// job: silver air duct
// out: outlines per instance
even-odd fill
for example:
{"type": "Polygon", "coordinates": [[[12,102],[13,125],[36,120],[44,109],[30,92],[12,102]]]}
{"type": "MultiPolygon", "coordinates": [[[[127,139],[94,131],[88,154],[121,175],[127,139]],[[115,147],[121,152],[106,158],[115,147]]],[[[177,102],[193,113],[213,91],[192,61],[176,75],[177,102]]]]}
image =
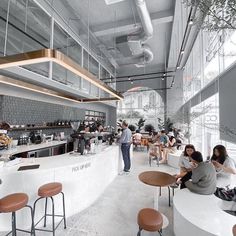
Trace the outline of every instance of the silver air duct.
{"type": "Polygon", "coordinates": [[[131,53],[133,56],[126,59],[119,60],[117,61],[119,65],[125,65],[125,61],[126,62],[128,62],[126,64],[134,64],[138,67],[141,67],[146,65],[144,64],[150,63],[153,59],[153,53],[150,48],[146,45],[144,43],[153,36],[153,28],[149,12],[148,11],[145,0],[134,0],[141,21],[142,27],[143,29],[137,33],[132,35],[124,36],[117,37],[116,40],[117,47],[121,52],[125,52],[122,54],[127,57],[127,53],[131,53]],[[126,50],[128,46],[129,50],[126,50]]]}

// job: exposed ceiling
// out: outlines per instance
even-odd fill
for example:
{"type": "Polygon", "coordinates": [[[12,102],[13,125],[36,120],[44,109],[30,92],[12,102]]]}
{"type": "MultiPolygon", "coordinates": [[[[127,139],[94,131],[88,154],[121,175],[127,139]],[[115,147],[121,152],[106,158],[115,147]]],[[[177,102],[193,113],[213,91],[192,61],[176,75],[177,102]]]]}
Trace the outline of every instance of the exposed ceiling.
{"type": "MultiPolygon", "coordinates": [[[[80,21],[90,29],[91,34],[97,41],[97,47],[99,47],[107,52],[109,56],[116,60],[122,59],[128,56],[117,48],[116,41],[116,37],[131,34],[142,28],[134,0],[127,0],[119,1],[116,3],[107,5],[105,0],[79,0],[81,1],[73,0],[61,0],[65,7],[70,11],[72,16],[80,19],[80,21]]],[[[146,0],[146,4],[151,18],[154,31],[153,37],[146,42],[150,48],[154,55],[154,57],[151,63],[146,65],[146,72],[149,68],[154,67],[160,70],[164,70],[168,59],[174,12],[175,0],[146,0]]],[[[135,65],[129,65],[123,66],[118,69],[118,72],[131,69],[135,70],[135,65]]],[[[87,32],[83,29],[84,35],[82,32],[81,36],[85,41],[88,37],[87,32]]]]}
{"type": "MultiPolygon", "coordinates": [[[[25,18],[26,0],[14,0],[11,6],[11,10],[10,21],[12,25],[8,30],[8,34],[7,55],[14,54],[25,51],[31,51],[42,47],[49,47],[50,37],[50,18],[38,5],[44,2],[51,2],[51,6],[61,13],[62,17],[68,25],[76,27],[76,31],[83,42],[87,44],[92,49],[100,49],[94,53],[101,58],[107,57],[113,65],[119,65],[118,61],[125,60],[131,51],[124,55],[125,47],[122,51],[117,45],[116,38],[120,36],[128,36],[143,29],[139,13],[138,13],[136,4],[137,0],[59,0],[55,1],[51,0],[34,0],[30,1],[27,19],[27,31],[25,25],[25,18]],[[17,27],[17,35],[14,27],[17,27]],[[112,3],[107,6],[106,2],[112,3]]],[[[145,42],[150,48],[153,54],[153,59],[149,64],[145,64],[145,67],[137,68],[134,63],[120,66],[116,68],[117,75],[141,74],[151,72],[164,71],[167,66],[168,61],[175,7],[175,0],[146,0],[147,9],[150,16],[153,27],[153,36],[145,42]]],[[[54,46],[62,47],[61,50],[65,45],[65,51],[68,51],[70,57],[77,59],[80,48],[71,47],[70,51],[68,45],[74,45],[72,39],[66,33],[62,34],[55,26],[54,46]]],[[[0,36],[0,54],[3,50],[5,31],[6,12],[8,0],[1,0],[0,7],[0,16],[4,19],[0,19],[0,29],[2,29],[0,36]]],[[[44,75],[48,75],[48,66],[42,65],[36,67],[38,73],[44,75]]],[[[63,71],[57,69],[53,75],[54,78],[62,77],[63,71]]],[[[34,71],[35,68],[29,68],[34,71]]]]}

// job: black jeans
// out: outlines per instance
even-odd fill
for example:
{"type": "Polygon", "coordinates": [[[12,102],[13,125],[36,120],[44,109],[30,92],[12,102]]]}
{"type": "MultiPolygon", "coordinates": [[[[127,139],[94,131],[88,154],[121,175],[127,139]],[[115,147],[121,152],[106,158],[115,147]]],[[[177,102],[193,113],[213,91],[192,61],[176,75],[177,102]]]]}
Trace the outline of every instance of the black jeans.
{"type": "Polygon", "coordinates": [[[131,166],[130,157],[130,144],[128,143],[123,143],[121,144],[121,148],[124,164],[124,171],[128,172],[129,171],[131,166]]]}
{"type": "Polygon", "coordinates": [[[192,175],[192,171],[189,172],[185,174],[187,175],[185,175],[181,178],[181,182],[182,182],[180,186],[180,189],[186,188],[185,183],[189,180],[191,179],[192,175]]]}

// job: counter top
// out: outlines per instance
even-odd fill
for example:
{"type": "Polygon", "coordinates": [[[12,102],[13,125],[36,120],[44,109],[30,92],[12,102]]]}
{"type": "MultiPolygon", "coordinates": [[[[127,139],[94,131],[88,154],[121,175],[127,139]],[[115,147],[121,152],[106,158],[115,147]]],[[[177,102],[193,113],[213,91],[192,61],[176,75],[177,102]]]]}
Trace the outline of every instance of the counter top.
{"type": "Polygon", "coordinates": [[[54,169],[67,166],[71,166],[84,162],[89,161],[93,158],[96,157],[96,158],[102,155],[112,147],[116,146],[115,145],[113,146],[103,145],[100,153],[92,154],[80,155],[79,153],[75,153],[71,152],[59,155],[52,156],[40,158],[18,158],[22,161],[12,166],[5,166],[1,168],[0,169],[0,174],[7,174],[12,173],[17,171],[19,167],[29,165],[35,165],[39,164],[40,166],[38,169],[28,170],[25,171],[40,171],[46,169],[54,169]]]}
{"type": "Polygon", "coordinates": [[[68,142],[65,140],[63,141],[51,141],[39,144],[23,145],[17,146],[14,148],[3,150],[0,151],[0,156],[3,155],[15,155],[19,153],[22,153],[31,151],[35,150],[42,149],[46,148],[63,144],[65,144],[68,142]]]}

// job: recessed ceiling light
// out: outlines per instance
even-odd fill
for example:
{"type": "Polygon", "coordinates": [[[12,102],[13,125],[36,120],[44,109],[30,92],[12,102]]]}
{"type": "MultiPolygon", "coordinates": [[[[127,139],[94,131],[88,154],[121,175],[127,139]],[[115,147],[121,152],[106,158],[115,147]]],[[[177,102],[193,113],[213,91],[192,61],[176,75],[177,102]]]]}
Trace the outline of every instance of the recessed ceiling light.
{"type": "Polygon", "coordinates": [[[129,78],[128,76],[128,80],[131,80],[130,76],[129,78]]]}
{"type": "Polygon", "coordinates": [[[131,84],[133,84],[133,81],[131,81],[131,84]]]}
{"type": "Polygon", "coordinates": [[[184,54],[184,50],[181,50],[181,54],[184,54]]]}
{"type": "Polygon", "coordinates": [[[164,77],[162,77],[162,80],[164,80],[164,77]]]}
{"type": "Polygon", "coordinates": [[[177,69],[180,69],[180,66],[177,66],[177,69]]]}
{"type": "Polygon", "coordinates": [[[166,73],[164,73],[163,76],[166,76],[166,73]]]}

